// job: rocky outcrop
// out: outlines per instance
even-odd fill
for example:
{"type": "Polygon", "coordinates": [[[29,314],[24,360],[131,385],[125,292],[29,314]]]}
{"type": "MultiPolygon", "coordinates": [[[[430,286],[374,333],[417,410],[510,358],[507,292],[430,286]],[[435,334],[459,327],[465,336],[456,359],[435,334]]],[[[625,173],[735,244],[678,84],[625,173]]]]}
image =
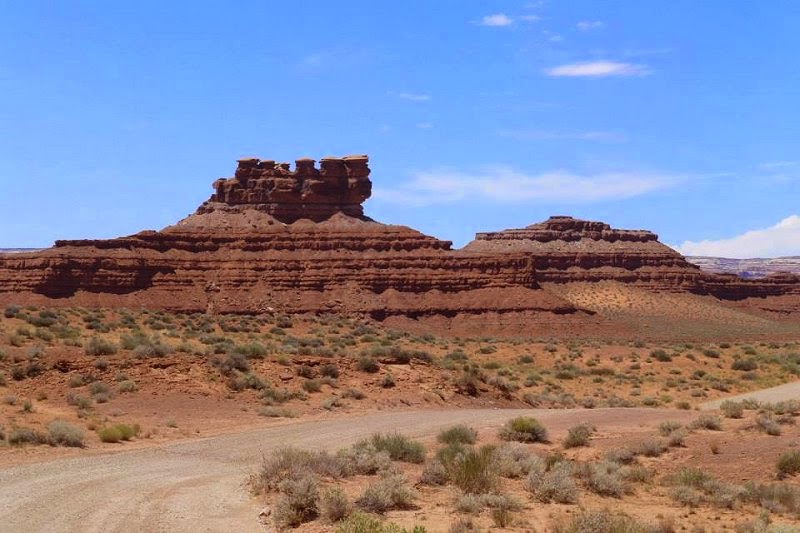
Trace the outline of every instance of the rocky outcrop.
{"type": "Polygon", "coordinates": [[[695,256],[697,257],[686,257],[689,262],[708,272],[724,274],[734,274],[747,279],[758,279],[782,273],[800,275],[800,257],[793,257],[737,259],[695,256]]]}
{"type": "Polygon", "coordinates": [[[524,253],[488,254],[451,250],[451,244],[406,227],[380,224],[364,216],[361,204],[372,191],[366,155],[323,159],[319,170],[310,159],[300,159],[293,171],[287,165],[255,159],[240,160],[234,177],[214,182],[214,194],[193,215],[160,231],[146,231],[118,239],[57,241],[53,248],[37,252],[0,256],[0,303],[34,301],[49,304],[100,306],[139,306],[187,311],[256,312],[271,309],[284,312],[329,312],[364,313],[374,317],[445,315],[544,311],[560,314],[577,312],[573,306],[539,289],[530,255],[524,253]]]}
{"type": "Polygon", "coordinates": [[[255,158],[240,159],[233,178],[215,180],[213,185],[215,192],[198,210],[199,214],[210,212],[225,206],[244,206],[264,212],[283,222],[293,222],[299,219],[322,221],[339,212],[355,217],[363,217],[362,203],[371,196],[371,182],[369,178],[368,157],[364,155],[350,155],[342,158],[326,157],[321,160],[319,170],[315,166],[315,160],[306,157],[296,160],[295,170],[291,170],[289,163],[277,163],[272,160],[262,160],[255,158]]]}
{"type": "Polygon", "coordinates": [[[658,235],[648,231],[615,229],[604,223],[576,219],[568,216],[553,216],[547,220],[524,228],[477,234],[476,239],[464,247],[465,251],[484,253],[528,253],[532,255],[537,281],[541,283],[557,283],[618,281],[657,291],[684,292],[712,295],[721,299],[734,300],[790,294],[800,294],[800,285],[792,277],[780,276],[754,282],[731,276],[709,274],[686,260],[681,254],[658,241],[658,235]]]}

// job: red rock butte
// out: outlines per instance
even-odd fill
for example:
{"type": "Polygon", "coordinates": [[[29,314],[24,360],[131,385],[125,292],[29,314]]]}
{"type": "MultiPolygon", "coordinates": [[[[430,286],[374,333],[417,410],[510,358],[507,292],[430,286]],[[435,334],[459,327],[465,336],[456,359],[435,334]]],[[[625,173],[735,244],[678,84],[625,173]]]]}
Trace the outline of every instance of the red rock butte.
{"type": "Polygon", "coordinates": [[[601,222],[589,222],[561,216],[525,228],[480,234],[462,250],[452,250],[451,244],[403,226],[381,224],[365,216],[362,204],[372,194],[367,155],[322,158],[318,169],[313,159],[299,158],[294,165],[255,158],[240,159],[233,177],[214,181],[212,196],[191,215],[168,228],[113,239],[56,241],[54,248],[33,252],[0,255],[0,305],[15,303],[55,306],[136,307],[191,312],[227,312],[340,313],[446,328],[539,334],[591,324],[601,328],[606,320],[553,287],[581,283],[615,282],[653,292],[705,295],[723,301],[752,301],[792,314],[800,310],[798,277],[776,276],[756,281],[702,272],[647,231],[616,230],[601,222]]]}

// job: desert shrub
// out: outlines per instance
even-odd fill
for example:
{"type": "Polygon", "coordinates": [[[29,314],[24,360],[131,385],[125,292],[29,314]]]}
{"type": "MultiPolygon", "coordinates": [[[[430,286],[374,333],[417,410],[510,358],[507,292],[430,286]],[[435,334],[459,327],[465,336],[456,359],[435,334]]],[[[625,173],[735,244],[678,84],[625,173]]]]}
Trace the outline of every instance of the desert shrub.
{"type": "Polygon", "coordinates": [[[672,357],[663,349],[658,349],[651,351],[650,356],[656,360],[660,362],[668,362],[672,361],[672,357]]]}
{"type": "Polygon", "coordinates": [[[744,487],[743,498],[744,500],[760,506],[768,511],[780,514],[786,514],[797,516],[800,512],[800,488],[786,483],[756,484],[752,482],[748,482],[744,487]]]}
{"type": "Polygon", "coordinates": [[[50,444],[49,436],[48,435],[30,428],[22,427],[18,427],[11,430],[7,437],[8,444],[14,446],[21,446],[27,444],[39,445],[42,444],[50,444]]]}
{"type": "Polygon", "coordinates": [[[761,414],[756,417],[755,425],[758,429],[763,432],[769,435],[777,436],[781,434],[781,430],[779,422],[769,414],[761,414]]]}
{"type": "Polygon", "coordinates": [[[454,448],[450,454],[442,454],[441,460],[447,472],[448,479],[457,487],[467,494],[482,494],[490,492],[496,488],[498,480],[494,468],[494,446],[483,446],[477,449],[469,448],[454,448]]]}
{"type": "Polygon", "coordinates": [[[340,372],[338,366],[334,364],[325,364],[320,366],[320,374],[325,377],[335,378],[339,378],[340,372]]]}
{"type": "Polygon", "coordinates": [[[68,404],[76,407],[83,410],[88,409],[92,406],[92,399],[86,397],[75,393],[72,391],[67,394],[66,399],[68,404]]]}
{"type": "Polygon", "coordinates": [[[4,310],[4,314],[5,318],[15,318],[19,314],[22,309],[19,305],[7,305],[4,310]]]}
{"type": "Polygon", "coordinates": [[[572,476],[572,468],[570,464],[564,461],[560,461],[551,466],[550,470],[544,471],[538,470],[530,472],[525,484],[525,488],[533,493],[534,497],[542,503],[554,502],[563,504],[576,502],[578,497],[578,489],[572,476]]]}
{"type": "Polygon", "coordinates": [[[302,388],[307,392],[312,393],[321,392],[321,384],[319,380],[313,379],[308,379],[302,383],[302,388]]]}
{"type": "Polygon", "coordinates": [[[617,463],[610,461],[603,461],[598,463],[593,463],[585,465],[580,471],[588,489],[599,495],[620,498],[625,494],[630,492],[631,489],[622,476],[621,471],[622,467],[617,463]]]}
{"type": "Polygon", "coordinates": [[[257,342],[251,342],[249,343],[235,346],[232,351],[249,359],[255,359],[253,358],[262,359],[267,355],[269,351],[265,346],[257,342]]]}
{"type": "Polygon", "coordinates": [[[116,353],[118,349],[117,345],[109,340],[97,337],[91,337],[84,347],[85,354],[91,356],[112,355],[116,353]]]}
{"type": "Polygon", "coordinates": [[[636,452],[629,448],[624,447],[622,448],[614,449],[607,451],[605,455],[605,459],[611,461],[626,465],[634,462],[636,457],[636,452]]]}
{"type": "Polygon", "coordinates": [[[267,406],[260,409],[258,415],[273,418],[292,418],[296,416],[295,412],[288,408],[269,406],[267,406]]]}
{"type": "Polygon", "coordinates": [[[494,462],[493,467],[498,476],[509,478],[518,478],[528,474],[533,469],[540,468],[543,463],[543,459],[536,455],[531,454],[523,444],[514,442],[507,442],[495,448],[493,456],[494,462]]]}
{"type": "Polygon", "coordinates": [[[427,531],[423,526],[414,526],[410,531],[399,526],[393,523],[383,523],[380,519],[361,512],[353,512],[349,517],[338,524],[334,533],[426,533],[427,531]]]}
{"type": "Polygon", "coordinates": [[[688,433],[685,429],[681,428],[673,431],[666,436],[667,440],[667,445],[670,447],[680,447],[684,446],[686,437],[687,437],[688,433]]]}
{"type": "Polygon", "coordinates": [[[570,448],[588,446],[590,438],[596,430],[592,425],[584,423],[571,427],[568,431],[568,433],[562,444],[564,448],[570,448]]]}
{"type": "Polygon", "coordinates": [[[522,442],[547,442],[547,430],[537,419],[529,417],[517,417],[507,422],[501,429],[499,435],[501,439],[522,442]]]}
{"type": "Polygon", "coordinates": [[[424,445],[398,433],[391,434],[375,434],[371,437],[370,441],[377,451],[385,451],[393,460],[411,463],[420,463],[424,462],[426,451],[424,445]]]}
{"type": "Polygon", "coordinates": [[[82,430],[64,421],[59,420],[55,420],[48,425],[48,435],[50,444],[71,447],[84,447],[84,434],[82,430]]]}
{"type": "Polygon", "coordinates": [[[273,519],[278,529],[293,528],[315,519],[319,514],[318,502],[319,498],[318,480],[312,476],[305,476],[299,479],[288,479],[283,481],[280,486],[281,493],[274,504],[273,519]]]}
{"type": "Polygon", "coordinates": [[[81,375],[78,374],[70,376],[68,380],[67,385],[72,388],[80,387],[85,385],[85,378],[81,375]]]}
{"type": "Polygon", "coordinates": [[[635,450],[637,454],[647,457],[657,457],[667,451],[668,445],[662,440],[653,438],[649,438],[639,443],[635,450]]]}
{"type": "Polygon", "coordinates": [[[478,533],[480,530],[480,528],[474,524],[472,520],[468,518],[458,518],[450,527],[447,533],[478,533]]]}
{"type": "Polygon", "coordinates": [[[718,431],[721,430],[721,420],[718,416],[709,414],[705,414],[700,416],[689,424],[689,429],[702,429],[718,431]]]}
{"type": "Polygon", "coordinates": [[[354,388],[349,388],[343,392],[342,395],[343,398],[351,398],[356,400],[360,400],[365,398],[366,396],[361,390],[354,388]]]}
{"type": "Polygon", "coordinates": [[[412,490],[407,486],[403,477],[395,474],[385,476],[378,481],[367,486],[355,503],[360,508],[366,511],[382,514],[389,510],[402,509],[411,509],[415,496],[412,490]]]}
{"type": "Polygon", "coordinates": [[[460,424],[441,431],[437,436],[437,441],[443,444],[474,444],[477,438],[477,431],[467,425],[460,424]]]}
{"type": "Polygon", "coordinates": [[[99,437],[102,442],[111,443],[115,443],[123,441],[127,441],[138,435],[140,431],[138,424],[130,425],[121,423],[102,428],[97,432],[99,437]]]}
{"type": "Polygon", "coordinates": [[[758,365],[754,359],[750,358],[744,359],[738,359],[733,362],[731,366],[732,370],[743,371],[753,371],[757,369],[758,365]]]}
{"type": "Polygon", "coordinates": [[[284,447],[274,451],[268,456],[264,457],[258,471],[250,476],[249,483],[251,490],[257,494],[279,490],[282,482],[286,480],[297,480],[310,475],[327,476],[333,478],[340,478],[348,474],[346,465],[341,458],[322,451],[314,452],[291,447],[284,447]]]}
{"type": "Polygon", "coordinates": [[[420,479],[420,483],[424,485],[437,486],[445,485],[448,481],[449,478],[447,469],[443,463],[437,459],[428,462],[422,472],[420,479]]]}
{"type": "Polygon", "coordinates": [[[324,520],[330,523],[335,523],[340,521],[349,516],[352,511],[352,507],[345,494],[339,487],[330,487],[322,495],[319,501],[319,514],[324,520]]]}
{"type": "Polygon", "coordinates": [[[250,369],[250,365],[245,356],[238,353],[230,353],[222,355],[217,355],[211,358],[210,363],[215,367],[224,375],[231,375],[234,370],[242,372],[248,372],[250,369]]]}
{"type": "Polygon", "coordinates": [[[554,533],[650,533],[655,530],[642,524],[631,517],[622,513],[613,513],[607,509],[600,511],[585,511],[569,519],[556,523],[553,529],[554,533]]]}
{"type": "Polygon", "coordinates": [[[677,430],[683,427],[681,423],[673,420],[668,420],[659,424],[658,429],[660,435],[665,437],[677,430]]]}
{"type": "Polygon", "coordinates": [[[387,452],[377,450],[371,442],[367,441],[362,441],[352,446],[338,451],[335,458],[340,462],[342,471],[346,475],[373,475],[379,472],[388,471],[392,468],[391,458],[387,452]]]}
{"type": "Polygon", "coordinates": [[[376,373],[380,370],[380,366],[378,362],[373,358],[365,355],[366,356],[362,356],[358,359],[357,366],[358,370],[367,373],[376,373]]]}
{"type": "Polygon", "coordinates": [[[94,396],[101,394],[110,394],[110,389],[108,385],[100,381],[93,381],[89,386],[89,392],[94,396]]]}
{"type": "Polygon", "coordinates": [[[133,380],[127,379],[120,381],[117,385],[117,391],[120,393],[131,393],[137,391],[137,385],[133,380]]]}
{"type": "Polygon", "coordinates": [[[796,474],[800,471],[800,450],[791,450],[783,453],[777,458],[776,467],[779,478],[781,478],[796,474]]]}
{"type": "Polygon", "coordinates": [[[386,373],[381,380],[381,384],[380,382],[382,388],[391,388],[395,387],[395,381],[391,373],[386,373]]]}
{"type": "Polygon", "coordinates": [[[720,405],[720,409],[726,418],[738,419],[743,417],[744,413],[744,405],[740,402],[725,400],[720,405]]]}

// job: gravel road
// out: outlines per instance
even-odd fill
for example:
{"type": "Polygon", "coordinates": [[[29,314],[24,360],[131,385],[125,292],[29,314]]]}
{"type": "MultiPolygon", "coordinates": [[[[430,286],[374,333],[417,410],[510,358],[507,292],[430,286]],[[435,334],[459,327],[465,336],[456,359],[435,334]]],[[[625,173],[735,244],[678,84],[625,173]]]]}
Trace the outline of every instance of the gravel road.
{"type": "Polygon", "coordinates": [[[727,400],[738,401],[746,399],[753,399],[762,402],[771,403],[794,399],[800,401],[800,380],[770,388],[718,399],[701,405],[701,409],[717,409],[722,402],[727,400]]]}
{"type": "Polygon", "coordinates": [[[414,437],[432,436],[443,427],[459,423],[468,423],[477,428],[498,426],[511,417],[523,415],[537,416],[555,434],[579,422],[591,422],[604,432],[619,429],[643,431],[668,418],[684,418],[691,413],[663,410],[643,409],[549,410],[490,410],[486,409],[372,413],[360,416],[347,416],[319,421],[289,421],[245,432],[108,454],[55,460],[0,469],[0,530],[7,532],[114,532],[119,531],[252,532],[263,531],[257,520],[259,502],[249,496],[245,486],[246,477],[264,453],[278,446],[289,444],[311,448],[339,449],[375,432],[399,431],[414,437]]]}

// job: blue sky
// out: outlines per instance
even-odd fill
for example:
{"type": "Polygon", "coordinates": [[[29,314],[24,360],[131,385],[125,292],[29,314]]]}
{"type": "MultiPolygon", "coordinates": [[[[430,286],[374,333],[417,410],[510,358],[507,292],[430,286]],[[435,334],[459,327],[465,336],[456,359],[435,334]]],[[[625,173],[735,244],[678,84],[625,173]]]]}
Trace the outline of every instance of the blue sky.
{"type": "Polygon", "coordinates": [[[602,220],[623,228],[648,228],[686,252],[741,256],[800,254],[800,1],[595,1],[221,2],[0,1],[0,247],[45,246],[59,238],[110,237],[163,227],[192,212],[210,193],[213,179],[232,175],[236,157],[250,155],[292,162],[296,157],[369,153],[375,194],[366,204],[367,214],[380,221],[408,225],[463,246],[478,231],[520,227],[559,213],[602,220]]]}

